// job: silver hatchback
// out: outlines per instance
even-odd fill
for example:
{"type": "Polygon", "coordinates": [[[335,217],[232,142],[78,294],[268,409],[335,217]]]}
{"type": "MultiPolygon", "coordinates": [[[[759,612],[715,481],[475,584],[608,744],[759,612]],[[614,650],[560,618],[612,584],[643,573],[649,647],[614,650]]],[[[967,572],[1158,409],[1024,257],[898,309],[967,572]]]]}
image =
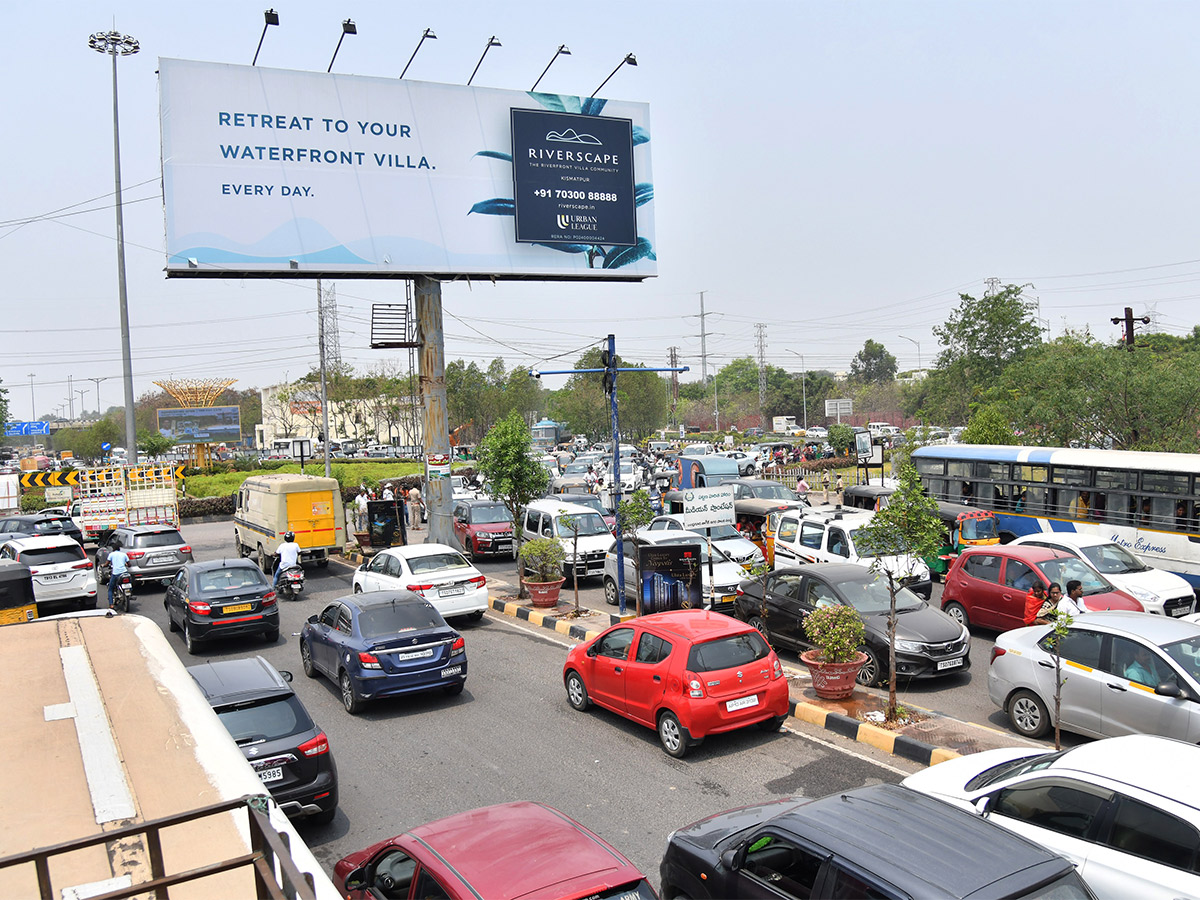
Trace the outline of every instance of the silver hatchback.
{"type": "Polygon", "coordinates": [[[167,583],[188,563],[193,561],[192,549],[175,526],[167,524],[123,526],[116,529],[98,545],[96,563],[102,583],[107,584],[112,573],[108,558],[112,551],[119,547],[129,555],[129,570],[134,582],[157,580],[167,583]]]}

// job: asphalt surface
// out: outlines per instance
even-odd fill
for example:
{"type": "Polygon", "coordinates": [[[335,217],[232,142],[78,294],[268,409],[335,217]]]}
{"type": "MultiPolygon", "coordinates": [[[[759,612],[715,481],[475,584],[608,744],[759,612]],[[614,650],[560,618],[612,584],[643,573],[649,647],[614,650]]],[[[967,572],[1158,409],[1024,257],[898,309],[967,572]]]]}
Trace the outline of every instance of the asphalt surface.
{"type": "MultiPolygon", "coordinates": [[[[178,634],[168,637],[184,663],[259,654],[294,674],[293,687],[329,738],[339,768],[340,812],[329,826],[300,825],[306,840],[329,872],[340,857],[427,821],[483,805],[521,799],[536,799],[561,809],[606,838],[658,884],[658,864],[671,830],[724,809],[782,796],[817,796],[883,781],[895,782],[918,767],[804,725],[769,736],[755,729],[710,738],[682,761],[663,754],[654,732],[600,709],[578,714],[567,705],[560,672],[570,640],[490,611],[480,623],[453,622],[466,636],[470,670],[465,692],[454,699],[439,693],[380,701],[355,718],[345,712],[333,683],[303,676],[296,635],[305,619],[351,589],[351,568],[334,562],[324,569],[308,567],[306,589],[298,601],[281,603],[281,638],[273,645],[252,637],[205,645],[190,658],[178,634]]],[[[233,555],[232,526],[226,522],[183,526],[198,561],[233,555]]],[[[136,591],[132,610],[166,627],[162,587],[145,585],[136,591]]],[[[481,570],[509,580],[516,574],[511,560],[481,564],[481,570]]],[[[604,606],[597,586],[584,590],[587,606],[604,606]]]]}

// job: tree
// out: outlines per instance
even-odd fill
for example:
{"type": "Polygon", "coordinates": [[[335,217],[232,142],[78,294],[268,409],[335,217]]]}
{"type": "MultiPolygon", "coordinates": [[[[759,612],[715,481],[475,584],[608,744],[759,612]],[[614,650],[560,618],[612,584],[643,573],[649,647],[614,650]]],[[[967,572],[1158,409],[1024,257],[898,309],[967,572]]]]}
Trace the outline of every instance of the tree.
{"type": "Polygon", "coordinates": [[[1041,343],[1041,329],[1034,315],[1036,304],[1022,298],[1023,286],[1008,285],[994,294],[977,299],[966,294],[960,294],[960,305],[943,325],[934,327],[933,331],[944,348],[937,358],[936,367],[941,370],[948,370],[957,363],[965,363],[963,373],[972,385],[998,377],[1008,365],[1041,343]]]}
{"type": "Polygon", "coordinates": [[[828,427],[828,439],[830,444],[839,455],[848,455],[855,441],[853,427],[842,423],[836,423],[828,427]]]}
{"type": "Polygon", "coordinates": [[[140,431],[137,436],[138,450],[149,458],[162,456],[177,444],[174,439],[167,437],[158,431],[140,431]]]}
{"type": "Polygon", "coordinates": [[[960,443],[972,444],[1014,445],[1019,443],[1007,418],[1002,409],[995,403],[978,406],[959,438],[960,443]]]}
{"type": "MultiPolygon", "coordinates": [[[[516,544],[520,544],[522,533],[522,512],[529,502],[543,494],[548,487],[548,472],[533,456],[531,432],[520,414],[515,410],[491,428],[479,443],[476,467],[486,480],[486,486],[491,496],[503,502],[513,518],[516,544]]],[[[518,577],[521,583],[520,597],[527,597],[520,569],[518,562],[518,577]]]]}
{"type": "Polygon", "coordinates": [[[8,397],[8,390],[0,386],[0,424],[7,423],[9,420],[8,397]]]}
{"type": "Polygon", "coordinates": [[[888,652],[889,696],[886,718],[891,722],[897,717],[895,644],[896,612],[896,596],[900,588],[900,580],[913,575],[922,558],[935,556],[942,546],[943,529],[935,502],[923,492],[922,483],[915,467],[906,464],[900,471],[898,488],[888,497],[888,505],[873,515],[869,523],[857,530],[855,538],[860,554],[873,556],[872,569],[887,578],[890,600],[887,628],[889,644],[888,652]],[[896,559],[899,571],[883,567],[880,560],[884,555],[896,559]]]}
{"type": "Polygon", "coordinates": [[[897,359],[880,343],[868,338],[863,348],[851,361],[850,378],[856,381],[877,384],[884,384],[894,380],[897,369],[897,359]]]}

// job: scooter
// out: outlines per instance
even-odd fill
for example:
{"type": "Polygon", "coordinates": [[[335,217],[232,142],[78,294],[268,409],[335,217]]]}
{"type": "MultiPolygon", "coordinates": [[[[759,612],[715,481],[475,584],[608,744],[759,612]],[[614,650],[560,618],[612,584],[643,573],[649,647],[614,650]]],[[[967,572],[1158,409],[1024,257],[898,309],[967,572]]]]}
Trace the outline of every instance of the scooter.
{"type": "Polygon", "coordinates": [[[280,572],[278,582],[278,592],[284,599],[293,600],[297,599],[297,595],[303,590],[305,577],[303,567],[296,565],[287,568],[280,572]]]}
{"type": "Polygon", "coordinates": [[[126,572],[112,577],[117,578],[113,593],[113,611],[120,613],[125,613],[129,611],[132,593],[132,576],[126,572]]]}

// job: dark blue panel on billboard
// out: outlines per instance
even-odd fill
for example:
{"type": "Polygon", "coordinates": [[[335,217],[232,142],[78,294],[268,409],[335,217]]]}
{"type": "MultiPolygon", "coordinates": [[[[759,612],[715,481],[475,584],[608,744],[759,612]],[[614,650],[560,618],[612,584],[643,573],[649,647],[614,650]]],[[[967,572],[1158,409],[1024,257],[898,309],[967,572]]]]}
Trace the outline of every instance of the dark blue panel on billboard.
{"type": "Polygon", "coordinates": [[[239,407],[174,408],[157,410],[159,432],[181,444],[222,443],[237,443],[241,437],[239,407]]]}
{"type": "Polygon", "coordinates": [[[511,109],[516,237],[517,242],[622,246],[635,246],[637,240],[632,121],[624,119],[524,109],[511,109]]]}

